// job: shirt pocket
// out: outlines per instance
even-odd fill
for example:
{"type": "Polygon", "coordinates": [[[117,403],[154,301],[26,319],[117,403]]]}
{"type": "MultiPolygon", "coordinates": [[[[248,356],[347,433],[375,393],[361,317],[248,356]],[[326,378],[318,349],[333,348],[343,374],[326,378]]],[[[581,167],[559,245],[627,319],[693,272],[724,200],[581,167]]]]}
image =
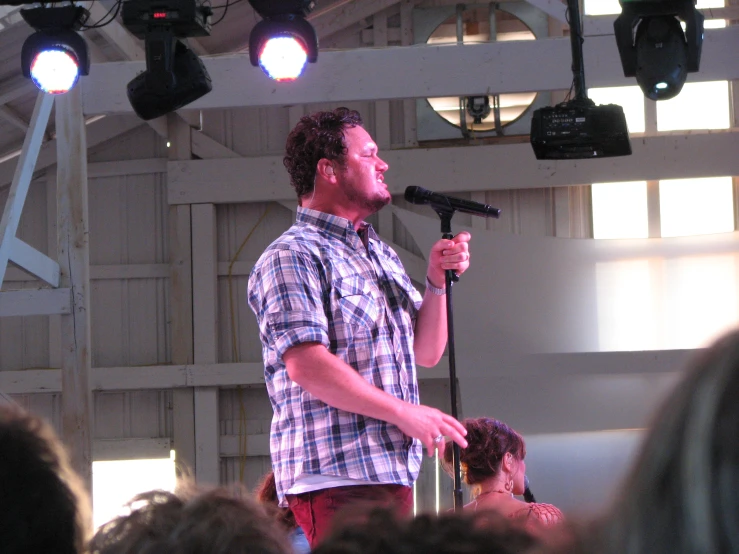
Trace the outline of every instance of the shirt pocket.
{"type": "Polygon", "coordinates": [[[378,303],[373,297],[371,284],[361,276],[355,275],[338,278],[334,283],[341,317],[351,334],[355,335],[359,332],[368,332],[375,327],[378,317],[378,303]]]}

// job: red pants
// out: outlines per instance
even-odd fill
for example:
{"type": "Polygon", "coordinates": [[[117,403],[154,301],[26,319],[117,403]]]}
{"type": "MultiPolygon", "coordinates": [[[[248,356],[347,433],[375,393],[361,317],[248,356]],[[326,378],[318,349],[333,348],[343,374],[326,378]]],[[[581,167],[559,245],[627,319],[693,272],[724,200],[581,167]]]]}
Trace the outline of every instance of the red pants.
{"type": "Polygon", "coordinates": [[[287,500],[298,524],[302,527],[310,544],[311,548],[315,548],[319,542],[331,528],[332,521],[337,511],[351,505],[355,505],[359,508],[370,506],[393,507],[400,517],[411,515],[413,504],[413,496],[412,487],[400,485],[360,485],[330,488],[313,491],[297,495],[288,495],[287,500]]]}

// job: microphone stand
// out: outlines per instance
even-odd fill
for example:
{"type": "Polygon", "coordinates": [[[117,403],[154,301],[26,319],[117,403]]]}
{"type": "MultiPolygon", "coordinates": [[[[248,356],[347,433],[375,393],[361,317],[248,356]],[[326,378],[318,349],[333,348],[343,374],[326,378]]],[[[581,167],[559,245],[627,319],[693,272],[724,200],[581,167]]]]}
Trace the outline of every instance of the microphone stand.
{"type": "MultiPolygon", "coordinates": [[[[445,270],[447,328],[449,361],[451,407],[451,415],[458,420],[457,405],[457,386],[453,318],[452,283],[459,281],[459,277],[453,270],[445,270]]],[[[453,502],[454,512],[461,512],[463,507],[461,480],[460,447],[456,442],[452,442],[453,452],[453,465],[454,481],[453,502]]],[[[443,239],[451,239],[455,236],[451,232],[451,219],[456,211],[452,208],[436,205],[432,207],[441,219],[441,230],[443,239]]]]}

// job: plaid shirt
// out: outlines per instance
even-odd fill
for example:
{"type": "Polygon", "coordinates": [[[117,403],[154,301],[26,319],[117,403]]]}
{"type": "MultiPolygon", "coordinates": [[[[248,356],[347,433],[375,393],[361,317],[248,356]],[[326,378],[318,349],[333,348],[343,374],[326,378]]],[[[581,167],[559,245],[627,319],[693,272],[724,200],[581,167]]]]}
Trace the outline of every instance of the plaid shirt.
{"type": "Polygon", "coordinates": [[[284,495],[302,474],[327,475],[380,483],[412,485],[420,469],[422,450],[420,442],[403,434],[398,427],[389,423],[331,407],[315,397],[290,380],[282,358],[285,351],[301,343],[312,342],[320,343],[359,372],[368,382],[394,396],[414,404],[419,403],[413,344],[413,329],[422,298],[412,284],[395,252],[378,238],[371,226],[365,226],[367,247],[347,219],[299,207],[296,223],[266,249],[251,272],[248,287],[248,302],[258,319],[267,387],[274,413],[271,428],[270,446],[279,500],[284,505],[284,495]]]}

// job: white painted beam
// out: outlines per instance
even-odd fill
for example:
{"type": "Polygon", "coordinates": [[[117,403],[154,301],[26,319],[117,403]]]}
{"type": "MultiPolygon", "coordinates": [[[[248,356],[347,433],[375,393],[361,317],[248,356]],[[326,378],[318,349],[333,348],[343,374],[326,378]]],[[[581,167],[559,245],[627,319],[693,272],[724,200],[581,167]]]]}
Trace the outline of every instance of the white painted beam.
{"type": "MultiPolygon", "coordinates": [[[[467,95],[471,94],[561,90],[569,88],[572,80],[570,40],[561,37],[540,40],[485,43],[481,44],[398,47],[322,52],[317,63],[311,65],[301,79],[291,83],[275,83],[264,76],[259,68],[252,67],[246,53],[203,59],[215,85],[213,91],[187,107],[194,109],[279,105],[467,95]],[[528,67],[537,71],[521,70],[528,67]]],[[[80,83],[83,89],[85,114],[132,112],[126,94],[126,84],[143,66],[142,62],[110,62],[93,66],[90,75],[80,83]]],[[[739,78],[739,56],[735,55],[739,38],[739,26],[706,30],[700,72],[688,74],[689,82],[739,78]]],[[[589,87],[634,85],[635,80],[624,76],[613,36],[586,39],[584,46],[586,77],[589,87]]]]}
{"type": "Polygon", "coordinates": [[[94,461],[104,461],[169,458],[172,447],[172,442],[170,438],[165,437],[163,438],[132,438],[98,439],[93,441],[92,449],[94,461]]]}
{"type": "Polygon", "coordinates": [[[0,292],[0,317],[46,315],[67,314],[71,313],[71,290],[67,288],[60,288],[56,289],[27,289],[6,291],[0,292]]]}
{"type": "Polygon", "coordinates": [[[21,153],[14,168],[11,186],[0,223],[0,286],[3,281],[8,262],[11,258],[11,254],[23,207],[25,202],[34,168],[37,162],[38,156],[53,104],[54,100],[53,96],[38,92],[29,131],[26,135],[21,153]]]}
{"type": "Polygon", "coordinates": [[[565,13],[566,11],[566,7],[561,0],[525,0],[530,4],[536,7],[551,17],[566,24],[567,22],[565,13]]]}
{"type": "MultiPolygon", "coordinates": [[[[185,389],[192,387],[212,387],[265,386],[263,363],[227,363],[219,364],[143,366],[102,368],[92,368],[90,379],[92,391],[152,390],[185,389]]],[[[16,371],[0,371],[0,390],[10,394],[61,393],[61,373],[59,369],[29,369],[16,371]]],[[[4,295],[9,294],[4,292],[0,294],[0,307],[4,295]]]]}
{"type": "Polygon", "coordinates": [[[80,88],[76,87],[67,93],[58,97],[56,101],[55,119],[57,136],[57,230],[57,250],[61,273],[61,285],[71,289],[71,312],[61,316],[61,365],[62,383],[61,404],[62,438],[69,451],[72,465],[84,482],[88,490],[92,491],[92,442],[93,426],[89,380],[91,356],[88,196],[86,126],[82,111],[80,88]]]}
{"type": "Polygon", "coordinates": [[[0,118],[4,119],[15,126],[26,134],[30,125],[22,118],[13,110],[6,105],[2,105],[0,108],[0,118]]]}
{"type": "Polygon", "coordinates": [[[352,0],[336,2],[327,6],[323,9],[319,9],[308,15],[307,19],[315,29],[319,39],[325,37],[368,18],[379,12],[399,3],[400,0],[352,0]]]}
{"type": "MultiPolygon", "coordinates": [[[[87,147],[91,148],[121,134],[144,124],[141,120],[134,116],[128,115],[123,115],[115,117],[106,117],[87,126],[87,147]]],[[[40,149],[36,163],[33,169],[37,171],[51,166],[57,162],[57,139],[55,138],[43,144],[40,149]]],[[[12,180],[18,160],[10,159],[0,164],[0,189],[12,180]]]]}
{"type": "MultiPolygon", "coordinates": [[[[128,264],[102,265],[90,266],[90,280],[114,280],[119,279],[123,280],[138,279],[168,279],[170,276],[170,268],[169,264],[128,264]]],[[[15,268],[9,268],[6,274],[5,282],[19,282],[28,281],[32,279],[26,272],[15,268]]]]}
{"type": "Polygon", "coordinates": [[[11,261],[31,274],[37,277],[53,287],[58,287],[60,278],[60,269],[58,263],[21,240],[16,237],[13,242],[10,258],[11,261]]]}
{"type": "Polygon", "coordinates": [[[29,79],[20,77],[18,78],[6,80],[0,88],[0,105],[3,105],[13,101],[23,96],[26,96],[34,90],[38,90],[34,86],[29,79]]]}
{"type": "MultiPolygon", "coordinates": [[[[392,194],[401,195],[407,186],[416,185],[441,191],[502,190],[574,185],[601,182],[734,175],[739,174],[739,129],[729,130],[665,134],[657,136],[631,138],[633,155],[595,160],[536,160],[530,143],[440,148],[426,148],[385,151],[382,158],[389,164],[386,182],[392,194]]],[[[168,200],[170,204],[293,201],[294,194],[282,165],[282,156],[212,160],[193,160],[170,162],[168,185],[168,200]],[[242,182],[244,174],[259,183],[260,187],[245,187],[242,182]]]]}

